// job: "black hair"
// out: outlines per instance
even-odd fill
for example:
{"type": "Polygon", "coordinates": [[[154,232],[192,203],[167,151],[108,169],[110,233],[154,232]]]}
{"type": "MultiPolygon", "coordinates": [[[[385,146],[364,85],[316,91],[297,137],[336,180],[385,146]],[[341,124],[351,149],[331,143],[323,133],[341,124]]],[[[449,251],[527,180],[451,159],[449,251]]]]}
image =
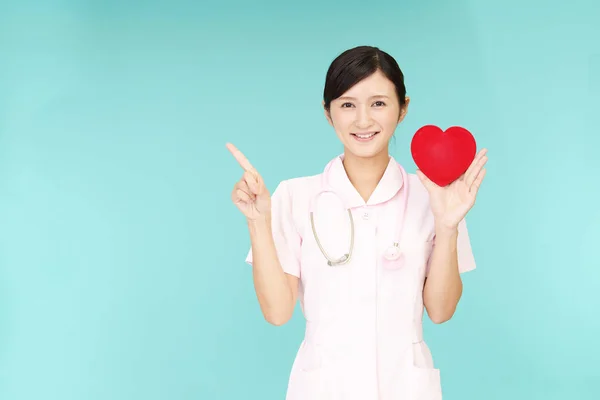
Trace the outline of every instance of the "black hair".
{"type": "Polygon", "coordinates": [[[405,105],[406,90],[404,82],[404,76],[397,62],[392,56],[376,47],[368,46],[359,46],[347,50],[340,54],[331,64],[327,72],[323,96],[325,110],[329,111],[331,102],[342,95],[348,90],[361,81],[379,70],[395,85],[397,95],[401,107],[405,105]]]}

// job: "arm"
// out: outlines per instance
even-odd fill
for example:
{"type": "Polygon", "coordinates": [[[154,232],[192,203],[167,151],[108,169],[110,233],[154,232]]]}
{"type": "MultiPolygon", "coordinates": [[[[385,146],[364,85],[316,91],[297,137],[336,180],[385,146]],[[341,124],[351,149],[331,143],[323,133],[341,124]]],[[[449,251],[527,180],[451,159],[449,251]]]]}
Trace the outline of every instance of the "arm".
{"type": "Polygon", "coordinates": [[[292,317],[297,298],[299,278],[290,274],[285,273],[278,258],[272,232],[271,215],[269,214],[263,218],[248,221],[248,225],[253,256],[252,269],[255,290],[261,310],[266,320],[270,323],[277,326],[285,324],[292,317]]]}
{"type": "Polygon", "coordinates": [[[429,269],[423,290],[423,301],[431,320],[435,323],[442,323],[449,320],[453,316],[462,294],[462,284],[460,273],[474,268],[466,227],[464,220],[465,216],[474,205],[477,193],[486,173],[484,166],[487,161],[487,150],[483,149],[477,155],[465,173],[458,179],[442,188],[433,182],[418,169],[417,174],[429,193],[431,209],[434,217],[435,225],[435,245],[429,260],[429,269]],[[459,239],[459,232],[462,225],[462,233],[459,239]],[[462,259],[460,263],[459,258],[462,253],[462,259]]]}
{"type": "Polygon", "coordinates": [[[232,201],[246,217],[251,241],[251,250],[246,261],[253,266],[253,277],[255,289],[262,313],[268,322],[275,325],[281,325],[287,322],[291,317],[296,303],[299,271],[299,263],[295,262],[291,243],[296,242],[295,248],[299,247],[299,238],[295,238],[290,206],[286,199],[285,189],[283,183],[275,191],[272,199],[262,178],[242,153],[233,145],[228,142],[227,147],[244,171],[242,178],[235,184],[232,193],[232,201]]]}
{"type": "Polygon", "coordinates": [[[429,273],[425,282],[423,294],[424,303],[428,314],[433,323],[439,324],[448,321],[453,315],[455,311],[462,294],[462,281],[459,273],[457,244],[458,240],[458,229],[448,228],[436,226],[436,241],[431,256],[429,273]]]}

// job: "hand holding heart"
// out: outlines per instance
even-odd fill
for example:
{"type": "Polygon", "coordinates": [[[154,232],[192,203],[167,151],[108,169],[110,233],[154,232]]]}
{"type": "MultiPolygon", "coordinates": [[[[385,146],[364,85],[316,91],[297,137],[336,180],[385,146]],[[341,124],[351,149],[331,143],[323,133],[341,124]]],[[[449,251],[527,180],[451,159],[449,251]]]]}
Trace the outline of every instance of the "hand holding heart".
{"type": "Polygon", "coordinates": [[[430,204],[436,223],[448,229],[457,229],[458,225],[474,205],[477,193],[486,173],[484,166],[487,161],[487,150],[483,149],[477,155],[465,173],[447,186],[439,186],[433,182],[418,169],[417,174],[421,181],[428,191],[430,196],[430,204]]]}
{"type": "Polygon", "coordinates": [[[225,145],[240,165],[244,171],[242,177],[234,186],[231,197],[233,202],[248,220],[255,220],[267,216],[271,211],[271,196],[265,185],[263,180],[256,170],[242,153],[232,144],[225,145]]]}
{"type": "Polygon", "coordinates": [[[429,193],[430,197],[431,208],[437,224],[450,229],[456,229],[460,222],[474,205],[476,196],[486,172],[484,166],[487,161],[486,148],[476,154],[476,143],[472,134],[467,130],[459,126],[450,127],[445,131],[434,125],[425,125],[416,132],[411,142],[411,152],[418,169],[417,174],[429,193]]]}

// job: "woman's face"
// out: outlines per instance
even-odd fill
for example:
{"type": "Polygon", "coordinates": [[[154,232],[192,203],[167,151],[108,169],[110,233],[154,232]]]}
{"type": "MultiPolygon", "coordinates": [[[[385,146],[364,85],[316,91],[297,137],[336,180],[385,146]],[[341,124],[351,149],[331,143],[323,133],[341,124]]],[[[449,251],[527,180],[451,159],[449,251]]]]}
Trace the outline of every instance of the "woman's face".
{"type": "Polygon", "coordinates": [[[389,141],[398,125],[403,119],[407,109],[409,101],[408,97],[402,111],[398,100],[394,84],[381,72],[377,71],[354,86],[341,96],[331,102],[330,111],[325,113],[329,121],[334,128],[346,151],[358,157],[365,158],[373,157],[385,151],[387,155],[389,141]]]}

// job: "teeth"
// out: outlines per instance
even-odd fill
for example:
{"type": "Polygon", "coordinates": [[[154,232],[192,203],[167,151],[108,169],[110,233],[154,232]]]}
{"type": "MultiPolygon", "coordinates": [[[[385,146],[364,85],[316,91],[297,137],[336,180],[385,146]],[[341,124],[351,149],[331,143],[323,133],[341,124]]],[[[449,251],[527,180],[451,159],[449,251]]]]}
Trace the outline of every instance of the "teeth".
{"type": "Polygon", "coordinates": [[[356,134],[357,137],[365,139],[369,138],[373,136],[374,136],[375,133],[371,133],[371,134],[362,135],[356,134]]]}

